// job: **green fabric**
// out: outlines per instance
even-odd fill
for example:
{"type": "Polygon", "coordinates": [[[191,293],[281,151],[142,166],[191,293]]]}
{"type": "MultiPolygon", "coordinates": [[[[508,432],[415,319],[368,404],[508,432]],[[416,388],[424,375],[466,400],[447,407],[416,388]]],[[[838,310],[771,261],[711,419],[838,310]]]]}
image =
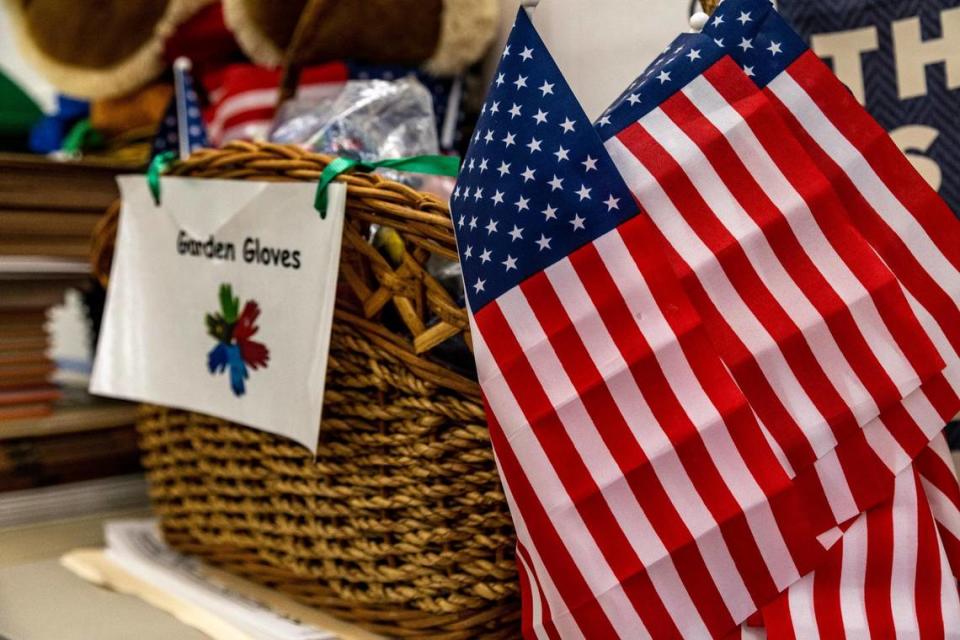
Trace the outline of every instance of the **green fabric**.
{"type": "Polygon", "coordinates": [[[323,220],[326,216],[327,200],[327,189],[330,183],[343,173],[355,169],[367,172],[380,168],[389,168],[400,171],[452,177],[456,177],[459,171],[460,159],[455,156],[424,155],[411,157],[368,162],[347,158],[337,158],[330,162],[322,173],[319,181],[315,199],[315,207],[323,220]]]}
{"type": "Polygon", "coordinates": [[[20,87],[0,71],[0,135],[27,134],[32,126],[43,116],[41,109],[36,104],[20,87]]]}

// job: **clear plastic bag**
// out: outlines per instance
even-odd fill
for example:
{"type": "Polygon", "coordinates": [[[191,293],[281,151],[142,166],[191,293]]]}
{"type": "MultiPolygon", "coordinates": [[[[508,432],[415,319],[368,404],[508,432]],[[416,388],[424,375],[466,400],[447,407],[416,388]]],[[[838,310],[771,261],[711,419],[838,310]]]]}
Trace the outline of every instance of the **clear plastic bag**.
{"type": "Polygon", "coordinates": [[[271,142],[297,144],[318,152],[370,161],[416,155],[438,154],[439,146],[431,93],[413,76],[396,80],[353,80],[346,82],[338,96],[316,99],[309,96],[299,96],[284,103],[279,109],[269,136],[271,142]]]}

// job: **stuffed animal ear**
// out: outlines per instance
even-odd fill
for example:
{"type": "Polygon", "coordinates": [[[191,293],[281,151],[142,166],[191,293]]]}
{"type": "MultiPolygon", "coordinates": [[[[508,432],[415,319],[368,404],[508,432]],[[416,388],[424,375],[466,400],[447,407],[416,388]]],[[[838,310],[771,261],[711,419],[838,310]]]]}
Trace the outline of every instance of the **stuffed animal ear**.
{"type": "Polygon", "coordinates": [[[166,68],[163,54],[165,37],[202,8],[216,0],[35,0],[4,0],[12,19],[19,49],[59,91],[72,96],[89,99],[110,98],[126,94],[147,84],[166,68]]]}
{"type": "Polygon", "coordinates": [[[246,55],[262,66],[276,67],[282,64],[294,38],[299,38],[292,59],[299,64],[308,64],[337,59],[349,59],[375,63],[392,63],[419,66],[436,75],[453,75],[481,58],[495,35],[498,21],[499,0],[291,0],[280,4],[266,0],[223,0],[225,20],[246,55]]]}

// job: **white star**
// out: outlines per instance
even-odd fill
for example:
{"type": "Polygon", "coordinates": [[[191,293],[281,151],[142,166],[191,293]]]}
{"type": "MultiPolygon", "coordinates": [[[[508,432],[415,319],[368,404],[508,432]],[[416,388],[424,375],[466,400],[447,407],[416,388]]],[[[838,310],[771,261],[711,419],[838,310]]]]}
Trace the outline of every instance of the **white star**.
{"type": "Polygon", "coordinates": [[[539,250],[542,251],[545,249],[551,249],[550,244],[551,238],[547,237],[542,233],[540,239],[536,241],[536,244],[539,245],[539,250]]]}
{"type": "Polygon", "coordinates": [[[543,212],[545,216],[545,220],[556,219],[557,208],[554,207],[548,204],[546,208],[543,212]]]}
{"type": "Polygon", "coordinates": [[[521,115],[521,106],[514,103],[509,111],[511,115],[511,119],[521,115]]]}
{"type": "Polygon", "coordinates": [[[507,273],[512,269],[516,270],[516,259],[509,255],[508,255],[505,261],[501,262],[506,268],[507,273]]]}
{"type": "Polygon", "coordinates": [[[569,160],[569,155],[568,157],[569,150],[564,148],[561,144],[558,149],[559,150],[553,154],[557,157],[559,163],[561,160],[569,160]]]}
{"type": "Polygon", "coordinates": [[[527,47],[525,47],[522,51],[520,55],[525,62],[533,57],[533,50],[527,47]]]}
{"type": "Polygon", "coordinates": [[[744,66],[743,69],[746,76],[750,77],[754,77],[755,75],[754,67],[752,66],[744,66]]]}
{"type": "Polygon", "coordinates": [[[472,246],[468,245],[464,253],[464,258],[467,259],[471,258],[473,249],[472,246]]]}
{"type": "Polygon", "coordinates": [[[584,226],[585,219],[576,214],[573,220],[570,221],[573,226],[574,230],[580,230],[585,229],[585,224],[584,226]]]}
{"type": "Polygon", "coordinates": [[[685,57],[686,57],[692,62],[701,58],[699,49],[691,49],[685,57]]]}
{"type": "Polygon", "coordinates": [[[592,190],[584,185],[582,185],[580,190],[576,192],[580,199],[580,201],[591,198],[590,194],[592,190]]]}
{"type": "Polygon", "coordinates": [[[724,47],[724,41],[723,37],[718,39],[714,39],[714,41],[718,47],[724,47]]]}
{"type": "Polygon", "coordinates": [[[505,81],[505,74],[503,73],[499,73],[495,82],[498,87],[502,85],[505,81]]]}
{"type": "Polygon", "coordinates": [[[608,212],[615,209],[619,210],[619,199],[614,197],[612,193],[604,203],[608,208],[608,212]]]}
{"type": "Polygon", "coordinates": [[[503,140],[502,140],[505,144],[507,148],[516,143],[515,142],[515,134],[510,133],[508,132],[503,140]]]}
{"type": "Polygon", "coordinates": [[[575,122],[569,119],[570,118],[565,118],[564,122],[559,125],[564,129],[564,133],[568,133],[575,130],[575,122]]]}
{"type": "Polygon", "coordinates": [[[470,191],[469,187],[464,187],[464,189],[461,195],[462,195],[463,199],[468,199],[470,196],[470,191]]]}
{"type": "Polygon", "coordinates": [[[499,108],[500,102],[498,101],[494,101],[491,106],[490,108],[490,112],[491,114],[495,114],[499,112],[499,108]]]}
{"type": "Polygon", "coordinates": [[[736,19],[742,24],[740,25],[744,25],[747,23],[752,21],[750,12],[741,12],[740,16],[736,19]]]}
{"type": "Polygon", "coordinates": [[[526,145],[529,149],[531,153],[541,150],[541,143],[542,141],[535,138],[532,138],[530,142],[526,145]]]}
{"type": "Polygon", "coordinates": [[[670,76],[670,72],[663,70],[657,77],[661,84],[663,84],[671,80],[670,76]]]}
{"type": "Polygon", "coordinates": [[[526,167],[524,172],[521,174],[524,179],[525,183],[529,181],[534,179],[535,170],[528,167],[526,167]]]}
{"type": "Polygon", "coordinates": [[[543,85],[540,86],[539,89],[544,97],[549,94],[553,94],[554,84],[544,81],[543,85]]]}
{"type": "Polygon", "coordinates": [[[474,195],[475,201],[479,201],[481,199],[482,195],[482,189],[481,187],[477,187],[474,192],[474,195]]]}
{"type": "Polygon", "coordinates": [[[472,230],[476,229],[477,225],[477,220],[476,216],[472,216],[470,220],[468,225],[471,230],[472,230]]]}
{"type": "Polygon", "coordinates": [[[488,161],[486,158],[482,158],[480,163],[479,166],[479,170],[481,173],[485,172],[488,168],[488,161]]]}
{"type": "Polygon", "coordinates": [[[457,186],[454,191],[453,194],[453,199],[455,200],[459,198],[460,194],[460,188],[461,187],[457,186]]]}
{"type": "Polygon", "coordinates": [[[724,24],[724,19],[722,15],[717,15],[714,19],[712,24],[714,27],[718,27],[724,24]]]}
{"type": "Polygon", "coordinates": [[[469,162],[468,165],[468,172],[472,172],[475,167],[475,165],[474,158],[471,157],[469,162]]]}
{"type": "Polygon", "coordinates": [[[551,191],[555,191],[559,189],[562,190],[563,178],[560,178],[554,175],[552,180],[548,181],[548,183],[551,187],[551,191]]]}
{"type": "Polygon", "coordinates": [[[487,232],[489,236],[490,235],[497,232],[497,228],[498,222],[492,219],[491,219],[486,227],[487,232]]]}
{"type": "Polygon", "coordinates": [[[475,292],[478,294],[484,291],[484,288],[485,280],[481,279],[478,278],[477,282],[474,285],[475,292]]]}
{"type": "Polygon", "coordinates": [[[529,199],[522,196],[520,196],[518,200],[515,204],[517,207],[518,212],[525,210],[529,210],[529,199]]]}
{"type": "Polygon", "coordinates": [[[640,95],[635,93],[630,95],[627,99],[631,106],[637,105],[636,104],[641,101],[640,96],[640,95]]]}
{"type": "Polygon", "coordinates": [[[523,238],[522,237],[523,228],[519,228],[518,226],[514,225],[513,229],[509,233],[513,241],[523,238]]]}
{"type": "Polygon", "coordinates": [[[589,154],[587,157],[581,164],[585,166],[585,172],[589,173],[592,170],[596,170],[597,160],[593,158],[589,154]]]}
{"type": "Polygon", "coordinates": [[[505,48],[502,54],[502,57],[505,57],[510,55],[510,45],[508,44],[505,48]]]}
{"type": "Polygon", "coordinates": [[[547,116],[549,112],[545,112],[538,108],[537,114],[534,115],[533,118],[537,123],[538,125],[547,122],[547,116]]]}
{"type": "Polygon", "coordinates": [[[458,228],[462,228],[464,226],[465,222],[465,216],[461,215],[459,218],[458,223],[458,228]]]}
{"type": "Polygon", "coordinates": [[[737,46],[741,48],[745,52],[748,50],[753,48],[752,41],[746,38],[742,38],[741,43],[737,46]]]}
{"type": "Polygon", "coordinates": [[[517,90],[521,89],[526,87],[527,76],[518,75],[517,80],[512,83],[516,86],[517,90]]]}
{"type": "Polygon", "coordinates": [[[487,249],[486,249],[481,253],[480,257],[481,263],[484,264],[492,259],[491,258],[491,252],[487,249]]]}
{"type": "Polygon", "coordinates": [[[484,137],[484,142],[488,143],[492,142],[494,139],[494,133],[492,130],[488,130],[484,137]]]}
{"type": "Polygon", "coordinates": [[[770,45],[767,49],[773,56],[777,55],[778,53],[782,53],[781,43],[775,42],[772,41],[770,45]]]}
{"type": "Polygon", "coordinates": [[[599,119],[598,124],[600,126],[606,126],[610,124],[610,116],[609,114],[605,114],[599,119]]]}
{"type": "Polygon", "coordinates": [[[494,203],[494,205],[498,205],[503,203],[503,199],[505,194],[499,190],[496,190],[495,194],[490,198],[494,203]]]}
{"type": "Polygon", "coordinates": [[[501,178],[505,175],[510,175],[510,168],[511,164],[502,161],[500,167],[498,168],[501,178]]]}

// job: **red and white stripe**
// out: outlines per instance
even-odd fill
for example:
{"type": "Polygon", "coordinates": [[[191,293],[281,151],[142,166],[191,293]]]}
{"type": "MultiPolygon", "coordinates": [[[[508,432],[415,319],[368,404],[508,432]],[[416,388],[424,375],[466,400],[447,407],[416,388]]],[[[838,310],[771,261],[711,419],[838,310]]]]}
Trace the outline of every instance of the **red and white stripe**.
{"type": "MultiPolygon", "coordinates": [[[[930,500],[929,489],[932,485],[918,468],[910,467],[897,477],[892,498],[855,519],[831,551],[826,562],[792,586],[778,599],[764,608],[762,616],[765,632],[744,624],[743,637],[794,640],[848,638],[960,638],[960,597],[941,534],[943,529],[935,518],[936,508],[930,500]]],[[[957,485],[956,476],[952,474],[952,485],[957,485]]]]}
{"type": "MultiPolygon", "coordinates": [[[[203,77],[203,81],[210,98],[210,104],[204,115],[211,143],[220,146],[232,140],[243,139],[262,139],[270,129],[276,111],[281,71],[245,64],[235,64],[203,77]]],[[[335,62],[314,67],[304,70],[297,90],[298,95],[315,101],[338,95],[348,78],[347,65],[335,62]]]]}
{"type": "Polygon", "coordinates": [[[943,366],[909,308],[894,277],[862,239],[845,222],[841,203],[811,161],[791,148],[783,126],[760,101],[747,105],[734,91],[763,97],[728,58],[607,144],[612,157],[667,244],[671,260],[727,362],[764,424],[772,431],[794,470],[818,459],[885,408],[895,404],[943,366]]]}
{"type": "Polygon", "coordinates": [[[790,483],[746,401],[704,334],[698,316],[659,257],[649,220],[640,215],[498,298],[474,315],[474,346],[480,380],[488,403],[494,448],[517,515],[522,515],[525,581],[532,596],[556,616],[565,611],[587,637],[620,637],[721,636],[805,573],[822,550],[812,530],[796,524],[793,504],[779,498],[790,493],[790,483]],[[575,591],[564,594],[572,570],[576,572],[575,591]],[[592,597],[595,608],[576,606],[592,597]],[[559,558],[570,563],[550,566],[559,558]]]}
{"type": "Polygon", "coordinates": [[[811,51],[802,56],[770,83],[764,91],[790,129],[846,201],[849,218],[890,268],[907,292],[911,303],[928,333],[934,337],[938,350],[952,371],[945,378],[955,390],[959,389],[957,363],[960,350],[960,254],[960,224],[944,202],[913,168],[879,124],[863,109],[829,70],[811,51]]]}

